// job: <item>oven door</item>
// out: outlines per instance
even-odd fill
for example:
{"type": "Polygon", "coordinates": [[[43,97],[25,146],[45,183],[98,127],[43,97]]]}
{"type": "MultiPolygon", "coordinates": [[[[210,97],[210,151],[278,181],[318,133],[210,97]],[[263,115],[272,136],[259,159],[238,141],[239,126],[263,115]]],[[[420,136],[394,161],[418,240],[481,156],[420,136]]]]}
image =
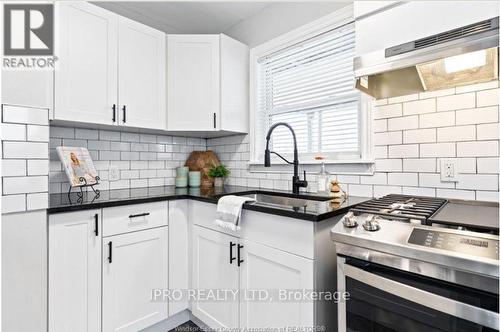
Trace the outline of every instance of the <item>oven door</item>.
{"type": "Polygon", "coordinates": [[[338,292],[347,292],[350,296],[338,305],[339,331],[404,331],[408,332],[419,331],[499,331],[499,316],[498,295],[419,275],[377,264],[347,257],[338,257],[338,292]]]}

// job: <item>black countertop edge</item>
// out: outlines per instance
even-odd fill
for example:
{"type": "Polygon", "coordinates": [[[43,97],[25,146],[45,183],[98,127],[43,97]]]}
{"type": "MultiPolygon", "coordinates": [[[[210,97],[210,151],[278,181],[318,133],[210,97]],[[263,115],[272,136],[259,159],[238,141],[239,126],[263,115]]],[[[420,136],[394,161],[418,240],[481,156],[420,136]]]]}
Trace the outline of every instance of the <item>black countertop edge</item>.
{"type": "Polygon", "coordinates": [[[248,210],[315,222],[331,218],[337,215],[345,213],[351,208],[372,198],[358,197],[349,197],[338,203],[331,203],[330,201],[318,200],[327,198],[327,196],[315,193],[302,193],[298,196],[290,192],[277,190],[230,186],[227,186],[216,192],[201,193],[199,190],[191,193],[187,190],[181,193],[173,187],[166,186],[164,187],[159,187],[128,189],[124,189],[101,191],[101,195],[93,200],[93,194],[89,193],[83,196],[83,201],[77,203],[77,196],[73,194],[71,197],[63,193],[50,195],[50,206],[47,210],[47,214],[52,214],[84,210],[96,209],[134,204],[149,203],[154,202],[187,199],[216,204],[220,197],[233,194],[240,195],[259,193],[275,195],[278,194],[290,197],[310,198],[316,201],[316,206],[297,211],[287,208],[275,207],[253,203],[246,203],[242,208],[248,210]],[[139,197],[132,197],[135,193],[139,197]],[[125,196],[130,197],[120,197],[120,195],[125,196]]]}

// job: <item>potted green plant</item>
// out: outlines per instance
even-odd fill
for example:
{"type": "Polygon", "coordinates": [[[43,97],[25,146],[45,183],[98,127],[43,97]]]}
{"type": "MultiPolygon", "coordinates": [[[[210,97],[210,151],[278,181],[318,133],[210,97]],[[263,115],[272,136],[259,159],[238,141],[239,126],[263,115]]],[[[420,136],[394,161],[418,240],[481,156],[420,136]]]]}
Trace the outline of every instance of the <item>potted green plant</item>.
{"type": "Polygon", "coordinates": [[[214,186],[217,187],[222,187],[224,183],[224,178],[226,178],[230,173],[226,166],[221,164],[222,165],[214,165],[208,172],[208,176],[214,179],[214,186]]]}

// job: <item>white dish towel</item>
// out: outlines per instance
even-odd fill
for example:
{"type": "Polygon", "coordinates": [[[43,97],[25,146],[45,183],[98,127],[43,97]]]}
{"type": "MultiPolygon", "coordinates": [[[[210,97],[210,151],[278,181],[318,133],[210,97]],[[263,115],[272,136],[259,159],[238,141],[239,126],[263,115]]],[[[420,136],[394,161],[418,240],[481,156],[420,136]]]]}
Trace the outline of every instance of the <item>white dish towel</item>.
{"type": "Polygon", "coordinates": [[[216,215],[215,224],[221,227],[230,229],[234,231],[241,230],[239,224],[241,220],[241,215],[242,207],[245,202],[254,201],[254,199],[249,197],[231,195],[227,195],[220,198],[218,202],[216,215]]]}

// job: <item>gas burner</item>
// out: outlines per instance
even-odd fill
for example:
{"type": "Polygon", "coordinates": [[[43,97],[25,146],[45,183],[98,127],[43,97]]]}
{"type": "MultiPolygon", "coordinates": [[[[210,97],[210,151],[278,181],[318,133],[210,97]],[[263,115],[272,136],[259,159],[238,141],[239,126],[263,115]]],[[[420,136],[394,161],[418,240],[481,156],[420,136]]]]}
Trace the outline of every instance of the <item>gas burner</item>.
{"type": "Polygon", "coordinates": [[[423,224],[426,224],[427,219],[435,213],[446,201],[445,199],[425,197],[418,197],[403,195],[392,194],[383,197],[371,200],[361,204],[350,210],[356,215],[365,214],[372,214],[381,216],[385,216],[389,219],[398,221],[411,222],[419,221],[423,224]]]}

